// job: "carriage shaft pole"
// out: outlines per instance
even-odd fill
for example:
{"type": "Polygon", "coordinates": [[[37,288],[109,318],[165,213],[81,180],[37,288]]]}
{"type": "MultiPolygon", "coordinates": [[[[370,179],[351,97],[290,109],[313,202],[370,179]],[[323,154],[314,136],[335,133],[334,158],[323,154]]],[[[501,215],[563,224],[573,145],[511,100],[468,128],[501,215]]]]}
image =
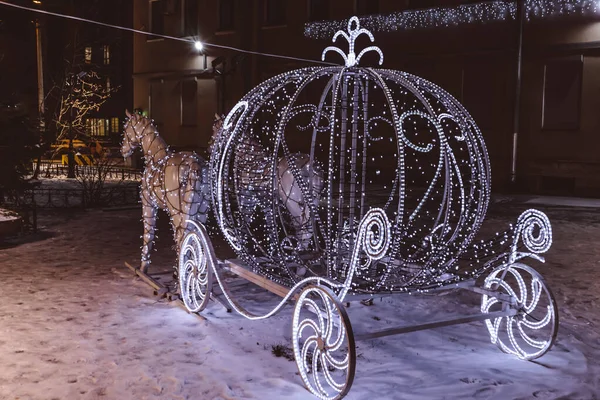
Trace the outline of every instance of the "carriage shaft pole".
{"type": "Polygon", "coordinates": [[[473,322],[502,317],[515,315],[517,311],[513,309],[508,309],[510,310],[487,313],[483,313],[470,316],[438,321],[424,324],[402,327],[392,328],[370,333],[358,334],[355,335],[355,340],[367,340],[382,337],[436,328],[473,322]]]}

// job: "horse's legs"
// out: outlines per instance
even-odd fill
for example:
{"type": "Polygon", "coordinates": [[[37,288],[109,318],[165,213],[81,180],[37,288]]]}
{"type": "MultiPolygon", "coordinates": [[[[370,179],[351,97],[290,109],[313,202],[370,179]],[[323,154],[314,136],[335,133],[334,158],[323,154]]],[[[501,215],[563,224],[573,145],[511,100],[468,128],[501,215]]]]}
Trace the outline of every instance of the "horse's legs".
{"type": "Polygon", "coordinates": [[[146,274],[151,262],[150,256],[155,236],[155,228],[158,209],[142,196],[143,227],[144,225],[143,243],[140,270],[146,274]]]}

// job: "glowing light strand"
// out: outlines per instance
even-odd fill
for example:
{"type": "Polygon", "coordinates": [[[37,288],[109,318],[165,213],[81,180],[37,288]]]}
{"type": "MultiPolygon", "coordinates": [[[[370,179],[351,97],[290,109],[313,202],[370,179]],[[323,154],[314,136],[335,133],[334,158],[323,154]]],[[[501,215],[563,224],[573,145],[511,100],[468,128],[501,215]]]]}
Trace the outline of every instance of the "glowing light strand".
{"type": "MultiPolygon", "coordinates": [[[[440,7],[425,9],[401,11],[387,15],[374,15],[361,17],[360,22],[364,27],[374,32],[387,32],[446,27],[474,24],[482,24],[514,20],[516,15],[516,3],[502,0],[463,5],[453,7],[440,7]]],[[[527,21],[542,19],[559,18],[578,16],[600,16],[600,4],[595,0],[527,0],[526,9],[526,17],[527,21]]],[[[345,26],[348,20],[339,20],[337,21],[328,21],[310,22],[305,25],[305,36],[314,39],[326,39],[345,26]]]]}
{"type": "Polygon", "coordinates": [[[144,155],[145,167],[142,178],[140,190],[144,231],[140,270],[147,272],[151,262],[150,256],[154,241],[156,228],[157,210],[162,209],[169,213],[176,247],[180,249],[185,233],[190,230],[186,221],[191,220],[202,222],[206,222],[210,204],[210,186],[208,182],[208,166],[204,159],[195,153],[185,152],[174,153],[160,136],[156,127],[151,120],[138,114],[128,114],[128,118],[124,126],[124,132],[121,150],[123,157],[130,157],[137,148],[141,147],[144,155]]]}

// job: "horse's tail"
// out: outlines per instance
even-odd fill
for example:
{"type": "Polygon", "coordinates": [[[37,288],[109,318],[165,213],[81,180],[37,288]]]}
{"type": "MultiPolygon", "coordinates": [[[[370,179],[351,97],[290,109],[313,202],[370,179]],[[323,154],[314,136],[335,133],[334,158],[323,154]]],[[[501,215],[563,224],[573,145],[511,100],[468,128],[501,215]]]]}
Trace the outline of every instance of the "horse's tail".
{"type": "Polygon", "coordinates": [[[191,159],[188,165],[187,176],[185,180],[185,197],[189,207],[189,215],[190,219],[204,224],[207,220],[210,207],[211,199],[209,175],[209,170],[208,165],[202,158],[196,157],[191,159]]]}

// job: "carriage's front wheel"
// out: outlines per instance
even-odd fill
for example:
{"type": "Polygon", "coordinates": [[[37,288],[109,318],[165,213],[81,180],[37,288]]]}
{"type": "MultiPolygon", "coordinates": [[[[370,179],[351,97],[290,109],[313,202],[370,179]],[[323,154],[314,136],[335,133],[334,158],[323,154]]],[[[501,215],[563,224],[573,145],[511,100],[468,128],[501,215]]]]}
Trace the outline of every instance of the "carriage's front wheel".
{"type": "Polygon", "coordinates": [[[309,286],[301,292],[295,306],[293,318],[293,345],[295,360],[306,388],[316,396],[322,399],[342,399],[348,392],[353,382],[355,373],[356,359],[355,342],[349,318],[344,307],[333,292],[328,288],[320,286],[309,286]]]}
{"type": "Polygon", "coordinates": [[[190,231],[184,237],[179,253],[179,285],[181,297],[187,309],[191,312],[200,312],[205,308],[209,300],[212,287],[212,269],[210,256],[210,252],[205,247],[199,235],[202,234],[195,231],[190,231]]]}
{"type": "Polygon", "coordinates": [[[505,299],[512,299],[512,304],[502,302],[496,297],[492,295],[483,295],[481,308],[482,312],[486,313],[511,309],[515,314],[486,320],[486,325],[490,334],[492,343],[496,343],[502,351],[515,355],[521,359],[532,360],[541,357],[551,348],[556,338],[558,327],[558,309],[554,296],[539,273],[534,269],[522,263],[515,263],[508,266],[501,266],[491,272],[489,276],[485,279],[484,288],[503,295],[505,299]]]}

